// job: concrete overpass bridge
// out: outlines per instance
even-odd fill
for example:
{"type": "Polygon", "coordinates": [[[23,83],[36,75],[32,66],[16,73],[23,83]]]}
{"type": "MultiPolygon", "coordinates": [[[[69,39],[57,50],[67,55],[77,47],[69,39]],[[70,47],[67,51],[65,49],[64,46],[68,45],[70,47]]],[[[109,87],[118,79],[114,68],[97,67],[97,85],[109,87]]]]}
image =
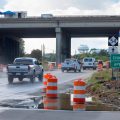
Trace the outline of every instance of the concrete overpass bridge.
{"type": "Polygon", "coordinates": [[[0,18],[0,62],[5,62],[5,60],[7,60],[6,62],[11,62],[14,58],[15,57],[19,56],[19,44],[20,38],[56,38],[56,53],[57,63],[58,63],[62,62],[65,58],[69,58],[71,55],[71,38],[74,37],[109,37],[114,36],[118,37],[119,36],[120,22],[120,16],[72,16],[54,17],[54,16],[50,18],[34,17],[20,18],[0,18]]]}

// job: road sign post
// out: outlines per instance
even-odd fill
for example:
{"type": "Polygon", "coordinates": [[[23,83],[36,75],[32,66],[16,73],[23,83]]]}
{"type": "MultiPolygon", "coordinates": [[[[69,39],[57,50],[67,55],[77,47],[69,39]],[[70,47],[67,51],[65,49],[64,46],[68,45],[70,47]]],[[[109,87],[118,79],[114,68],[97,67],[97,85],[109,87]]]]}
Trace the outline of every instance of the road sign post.
{"type": "Polygon", "coordinates": [[[119,61],[120,63],[120,55],[115,53],[118,53],[118,46],[117,48],[118,44],[118,36],[111,36],[113,37],[109,37],[108,44],[109,48],[110,60],[110,65],[112,69],[112,80],[114,77],[114,69],[116,69],[120,68],[119,61]]]}

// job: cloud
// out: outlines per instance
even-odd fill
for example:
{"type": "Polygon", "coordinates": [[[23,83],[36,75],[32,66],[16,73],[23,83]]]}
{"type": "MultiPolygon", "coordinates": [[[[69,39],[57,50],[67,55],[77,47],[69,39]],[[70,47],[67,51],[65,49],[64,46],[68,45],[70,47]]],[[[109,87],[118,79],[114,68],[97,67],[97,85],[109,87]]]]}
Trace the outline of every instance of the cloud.
{"type": "MultiPolygon", "coordinates": [[[[94,48],[103,49],[107,49],[108,47],[108,38],[72,38],[71,41],[71,52],[72,56],[75,52],[76,49],[77,53],[79,52],[77,51],[79,46],[82,45],[88,45],[89,49],[94,48]]],[[[41,38],[43,39],[39,38],[31,38],[33,39],[29,38],[25,38],[24,41],[25,39],[25,51],[26,53],[30,53],[33,49],[41,49],[41,45],[43,44],[45,45],[45,49],[46,53],[51,53],[55,52],[56,46],[56,41],[54,37],[54,39],[52,38],[47,39],[49,38],[41,38]]]]}
{"type": "Polygon", "coordinates": [[[92,10],[88,9],[80,9],[76,7],[72,6],[66,9],[62,10],[63,9],[58,9],[49,11],[49,12],[54,14],[55,15],[120,15],[120,2],[116,2],[118,3],[111,4],[107,6],[105,7],[107,8],[101,9],[90,9],[92,10]]]}
{"type": "Polygon", "coordinates": [[[0,9],[4,9],[3,8],[6,3],[6,0],[0,0],[0,9]]]}
{"type": "Polygon", "coordinates": [[[7,2],[7,7],[10,7],[12,5],[14,7],[25,7],[25,6],[27,7],[36,6],[36,9],[39,5],[39,7],[43,9],[43,8],[45,9],[49,8],[47,9],[65,9],[71,6],[78,7],[76,8],[83,9],[102,9],[107,6],[107,7],[112,4],[116,2],[119,2],[119,0],[6,0],[7,2]]]}
{"type": "Polygon", "coordinates": [[[43,45],[44,43],[45,47],[45,52],[48,53],[50,52],[51,53],[55,52],[56,46],[56,42],[55,38],[41,38],[43,39],[39,38],[26,38],[24,39],[25,41],[25,52],[28,53],[32,53],[30,52],[34,49],[41,49],[41,45],[43,45]]]}
{"type": "MultiPolygon", "coordinates": [[[[54,15],[120,15],[120,0],[6,0],[6,5],[4,5],[3,10],[23,11],[27,11],[29,16],[39,16],[43,13],[51,13],[54,15]]],[[[86,44],[91,48],[95,46],[97,48],[107,48],[107,38],[92,38],[94,39],[88,38],[84,39],[80,38],[77,39],[73,38],[72,41],[72,55],[74,52],[74,50],[78,48],[80,44],[86,44]],[[99,46],[100,45],[102,46],[99,46]]],[[[51,48],[55,50],[55,39],[47,40],[49,39],[40,39],[35,41],[37,42],[33,42],[33,39],[27,39],[25,42],[25,46],[26,52],[30,52],[33,49],[39,48],[40,50],[40,47],[43,41],[44,41],[45,44],[47,49],[46,50],[47,52],[51,52],[51,50],[48,50],[51,48]],[[50,46],[48,46],[52,43],[50,42],[54,43],[50,46]],[[32,47],[31,45],[32,42],[32,47]]],[[[0,0],[0,4],[1,2],[1,0],[0,0]]]]}
{"type": "Polygon", "coordinates": [[[52,13],[56,15],[91,15],[114,14],[119,14],[120,12],[120,0],[6,0],[6,5],[4,6],[4,10],[24,11],[28,11],[28,15],[36,16],[40,16],[42,12],[43,13],[52,13]]]}
{"type": "Polygon", "coordinates": [[[68,0],[69,2],[67,7],[73,6],[78,8],[81,9],[96,10],[94,9],[98,10],[99,9],[103,9],[109,6],[110,6],[114,3],[116,2],[113,0],[68,0]]]}

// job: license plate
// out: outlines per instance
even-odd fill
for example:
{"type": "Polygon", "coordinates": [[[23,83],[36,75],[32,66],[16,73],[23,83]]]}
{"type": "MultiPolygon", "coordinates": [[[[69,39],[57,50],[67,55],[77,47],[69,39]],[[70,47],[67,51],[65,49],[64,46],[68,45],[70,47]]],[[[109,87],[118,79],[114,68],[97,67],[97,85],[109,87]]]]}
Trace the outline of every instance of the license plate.
{"type": "Polygon", "coordinates": [[[16,73],[16,75],[21,75],[21,73],[16,73]]]}

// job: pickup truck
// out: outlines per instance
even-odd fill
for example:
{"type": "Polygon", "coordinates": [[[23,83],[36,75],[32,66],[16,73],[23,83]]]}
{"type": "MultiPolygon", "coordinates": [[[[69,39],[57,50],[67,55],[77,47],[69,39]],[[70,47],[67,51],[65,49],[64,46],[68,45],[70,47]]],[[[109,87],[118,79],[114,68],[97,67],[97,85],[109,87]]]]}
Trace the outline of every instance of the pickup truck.
{"type": "Polygon", "coordinates": [[[14,64],[8,64],[7,68],[8,80],[9,84],[13,83],[13,79],[16,78],[20,79],[19,80],[19,81],[23,81],[24,78],[29,78],[32,83],[35,81],[35,77],[38,77],[39,81],[42,81],[43,79],[43,68],[41,64],[40,64],[36,58],[24,57],[19,57],[21,58],[16,58],[13,63],[14,64]]]}
{"type": "Polygon", "coordinates": [[[79,71],[80,73],[81,71],[81,62],[79,60],[75,59],[65,59],[64,63],[62,63],[61,69],[63,73],[66,69],[67,72],[71,70],[73,70],[75,72],[79,71]]]}

